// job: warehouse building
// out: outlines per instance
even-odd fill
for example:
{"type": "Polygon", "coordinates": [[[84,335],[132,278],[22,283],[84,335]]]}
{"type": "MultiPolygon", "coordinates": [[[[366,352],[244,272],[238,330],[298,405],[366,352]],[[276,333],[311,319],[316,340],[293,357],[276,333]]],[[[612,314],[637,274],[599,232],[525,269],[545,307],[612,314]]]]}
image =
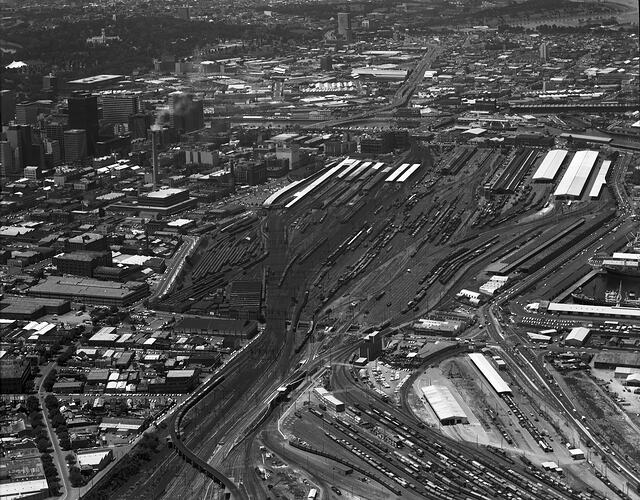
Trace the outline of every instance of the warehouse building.
{"type": "Polygon", "coordinates": [[[578,347],[583,346],[587,341],[590,334],[590,329],[583,327],[576,327],[571,330],[567,335],[565,339],[565,344],[569,346],[578,347]]]}
{"type": "Polygon", "coordinates": [[[568,152],[565,150],[550,150],[547,154],[536,171],[533,176],[533,181],[549,182],[554,180],[568,152]]]}
{"type": "Polygon", "coordinates": [[[65,314],[71,310],[71,303],[67,300],[17,296],[5,296],[0,299],[0,313],[3,318],[27,320],[35,320],[46,314],[65,314]]]}
{"type": "Polygon", "coordinates": [[[546,310],[551,313],[586,316],[599,316],[613,318],[634,319],[640,322],[640,308],[624,307],[587,305],[579,304],[569,304],[552,302],[547,305],[546,310]]]}
{"type": "Polygon", "coordinates": [[[330,392],[325,389],[321,387],[314,388],[314,392],[319,399],[331,409],[336,412],[341,412],[345,411],[345,404],[341,401],[333,396],[330,392]]]}
{"type": "Polygon", "coordinates": [[[77,459],[77,465],[81,471],[91,471],[96,472],[103,469],[107,464],[113,460],[113,450],[106,448],[108,449],[91,449],[79,451],[76,453],[77,459]]]}
{"type": "Polygon", "coordinates": [[[430,385],[421,388],[424,397],[431,407],[442,425],[453,425],[463,423],[468,423],[468,417],[448,388],[444,386],[430,385]]]}
{"type": "Polygon", "coordinates": [[[463,329],[463,324],[461,321],[449,320],[438,320],[421,318],[412,324],[412,328],[419,333],[430,333],[451,336],[457,335],[463,329]]]}
{"type": "Polygon", "coordinates": [[[564,175],[558,185],[554,193],[555,197],[572,198],[579,198],[581,194],[594,166],[598,156],[598,152],[585,150],[576,152],[564,175]]]}
{"type": "Polygon", "coordinates": [[[640,368],[640,354],[631,352],[617,352],[608,351],[596,353],[593,359],[595,369],[614,369],[617,367],[621,367],[640,368]]]}
{"type": "Polygon", "coordinates": [[[470,353],[468,355],[472,362],[493,388],[498,394],[511,394],[512,392],[507,384],[483,354],[479,353],[470,353]]]}
{"type": "Polygon", "coordinates": [[[149,285],[145,282],[130,281],[125,283],[78,278],[64,277],[49,277],[49,278],[32,287],[27,291],[30,296],[49,298],[62,299],[95,305],[126,306],[144,298],[149,294],[149,285]]]}

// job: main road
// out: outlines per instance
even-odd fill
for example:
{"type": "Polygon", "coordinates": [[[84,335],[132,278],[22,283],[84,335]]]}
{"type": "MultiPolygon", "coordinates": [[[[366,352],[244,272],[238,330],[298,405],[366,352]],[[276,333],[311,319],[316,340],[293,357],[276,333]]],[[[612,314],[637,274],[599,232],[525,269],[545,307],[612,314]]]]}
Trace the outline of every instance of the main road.
{"type": "Polygon", "coordinates": [[[426,52],[419,62],[396,92],[389,104],[377,107],[375,109],[358,113],[346,118],[338,118],[310,124],[302,126],[303,129],[324,129],[343,125],[384,113],[406,105],[415,91],[417,87],[423,80],[425,71],[430,68],[433,62],[439,54],[441,49],[437,46],[429,45],[426,52]]]}

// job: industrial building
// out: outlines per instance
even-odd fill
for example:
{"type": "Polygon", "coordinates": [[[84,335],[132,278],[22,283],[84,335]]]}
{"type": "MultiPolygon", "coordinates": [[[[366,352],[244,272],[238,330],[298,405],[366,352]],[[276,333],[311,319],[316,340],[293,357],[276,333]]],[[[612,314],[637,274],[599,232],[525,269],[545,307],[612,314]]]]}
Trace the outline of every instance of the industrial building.
{"type": "Polygon", "coordinates": [[[590,329],[583,327],[576,327],[571,330],[567,335],[565,339],[565,344],[569,346],[578,347],[583,346],[586,342],[590,334],[590,329]]]}
{"type": "Polygon", "coordinates": [[[479,353],[470,353],[468,355],[472,362],[493,388],[498,394],[511,394],[512,392],[510,388],[483,354],[479,353]]]}
{"type": "Polygon", "coordinates": [[[590,175],[598,156],[598,151],[593,151],[585,150],[576,152],[564,175],[553,193],[557,197],[576,198],[580,197],[590,175]]]}
{"type": "Polygon", "coordinates": [[[77,465],[81,470],[95,472],[103,469],[107,464],[113,460],[113,451],[110,449],[88,449],[79,451],[76,453],[77,461],[77,465]]]}
{"type": "Polygon", "coordinates": [[[111,205],[112,210],[134,213],[144,216],[154,217],[158,215],[166,216],[178,214],[183,211],[197,206],[197,199],[189,196],[189,190],[176,188],[168,188],[149,192],[139,196],[136,202],[121,201],[111,205]]]}
{"type": "Polygon", "coordinates": [[[125,283],[78,278],[64,277],[50,277],[27,290],[29,296],[59,299],[96,305],[102,305],[127,306],[147,296],[149,292],[149,285],[145,282],[130,281],[125,283]]]}
{"type": "Polygon", "coordinates": [[[416,331],[422,333],[431,333],[452,336],[457,334],[463,329],[463,322],[452,320],[439,320],[420,318],[412,324],[412,328],[416,331]]]}
{"type": "Polygon", "coordinates": [[[380,331],[376,331],[366,334],[363,338],[363,342],[360,347],[360,356],[365,358],[369,361],[375,360],[381,355],[382,351],[382,336],[380,331]]]}
{"type": "Polygon", "coordinates": [[[606,177],[608,174],[611,165],[611,161],[605,159],[601,165],[595,180],[589,193],[589,198],[599,198],[602,188],[606,183],[606,177]]]}
{"type": "Polygon", "coordinates": [[[593,359],[594,368],[599,369],[614,369],[617,367],[621,367],[640,368],[640,354],[632,352],[620,352],[606,351],[596,353],[593,359]]]}
{"type": "Polygon", "coordinates": [[[480,292],[487,295],[492,296],[499,290],[507,284],[508,278],[507,276],[493,275],[487,282],[479,287],[480,292]]]}
{"type": "Polygon", "coordinates": [[[568,151],[564,150],[550,150],[547,154],[534,174],[532,178],[535,181],[549,182],[554,180],[567,155],[568,151]]]}
{"type": "Polygon", "coordinates": [[[587,316],[597,316],[610,317],[640,320],[640,308],[605,306],[586,305],[580,304],[570,304],[550,302],[546,310],[551,313],[587,316]]]}
{"type": "Polygon", "coordinates": [[[468,417],[448,388],[444,386],[431,385],[420,388],[424,397],[431,407],[442,425],[453,425],[463,423],[468,423],[468,417]]]}
{"type": "Polygon", "coordinates": [[[345,409],[345,404],[341,401],[333,396],[330,392],[325,389],[321,387],[314,388],[314,392],[318,398],[332,410],[338,412],[343,412],[345,409]]]}

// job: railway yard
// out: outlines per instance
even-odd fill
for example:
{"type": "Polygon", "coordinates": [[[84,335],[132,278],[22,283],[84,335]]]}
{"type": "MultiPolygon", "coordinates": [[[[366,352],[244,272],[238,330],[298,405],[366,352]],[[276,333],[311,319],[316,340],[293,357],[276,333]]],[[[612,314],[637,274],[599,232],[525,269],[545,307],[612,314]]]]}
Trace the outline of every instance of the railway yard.
{"type": "MultiPolygon", "coordinates": [[[[204,233],[186,280],[162,300],[198,311],[197,301],[212,300],[223,308],[225,299],[213,300],[226,284],[241,278],[261,283],[267,329],[252,343],[247,360],[272,374],[274,380],[243,378],[246,390],[238,386],[243,360],[226,365],[220,386],[187,408],[174,425],[190,449],[239,487],[235,495],[250,497],[300,495],[314,487],[324,497],[379,498],[638,498],[638,456],[634,453],[637,395],[621,387],[619,397],[604,389],[597,397],[588,395],[588,385],[608,375],[584,376],[594,353],[608,337],[605,321],[632,340],[634,319],[553,314],[552,303],[571,303],[569,289],[592,270],[587,259],[595,254],[619,251],[637,226],[614,184],[624,182],[624,168],[636,157],[628,152],[595,151],[587,174],[580,182],[570,160],[578,153],[569,150],[555,168],[547,148],[490,149],[446,147],[428,156],[403,155],[389,162],[351,157],[336,159],[312,177],[283,186],[266,197],[261,210],[242,213],[217,225],[216,237],[204,233]],[[421,390],[432,385],[460,404],[464,422],[444,426],[421,390]],[[589,324],[593,331],[580,353],[562,340],[572,328],[589,324]],[[469,359],[473,353],[482,356],[509,389],[498,393],[490,377],[469,359]],[[568,174],[567,184],[580,183],[576,196],[564,197],[553,194],[568,174]],[[492,297],[477,290],[497,275],[506,277],[492,297]],[[613,162],[604,187],[594,188],[602,162],[613,162]],[[332,407],[314,388],[325,386],[345,408],[332,407]],[[604,415],[623,415],[610,430],[597,422],[604,415]],[[556,168],[550,179],[539,180],[536,175],[544,162],[544,174],[556,168]],[[548,336],[549,343],[539,344],[534,335],[548,336]],[[198,423],[208,411],[217,418],[198,423]],[[619,406],[624,397],[633,404],[619,406]],[[274,321],[284,326],[275,332],[274,321]]],[[[189,494],[215,499],[219,493],[214,476],[196,473],[189,465],[154,494],[176,499],[187,482],[189,494]]],[[[182,470],[176,455],[166,465],[182,470]]],[[[637,345],[630,341],[626,347],[632,355],[637,345]]]]}

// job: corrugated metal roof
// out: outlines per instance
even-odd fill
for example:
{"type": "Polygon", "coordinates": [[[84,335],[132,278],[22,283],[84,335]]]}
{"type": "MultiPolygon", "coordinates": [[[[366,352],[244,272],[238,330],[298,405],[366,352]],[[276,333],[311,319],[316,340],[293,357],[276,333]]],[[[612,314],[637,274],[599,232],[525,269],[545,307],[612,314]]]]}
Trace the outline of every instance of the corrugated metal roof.
{"type": "Polygon", "coordinates": [[[436,414],[440,421],[451,420],[467,419],[466,414],[447,387],[435,385],[421,387],[421,390],[425,398],[436,414]]]}
{"type": "Polygon", "coordinates": [[[507,384],[489,362],[483,354],[479,353],[470,353],[468,356],[498,394],[508,393],[512,392],[507,384]]]}

